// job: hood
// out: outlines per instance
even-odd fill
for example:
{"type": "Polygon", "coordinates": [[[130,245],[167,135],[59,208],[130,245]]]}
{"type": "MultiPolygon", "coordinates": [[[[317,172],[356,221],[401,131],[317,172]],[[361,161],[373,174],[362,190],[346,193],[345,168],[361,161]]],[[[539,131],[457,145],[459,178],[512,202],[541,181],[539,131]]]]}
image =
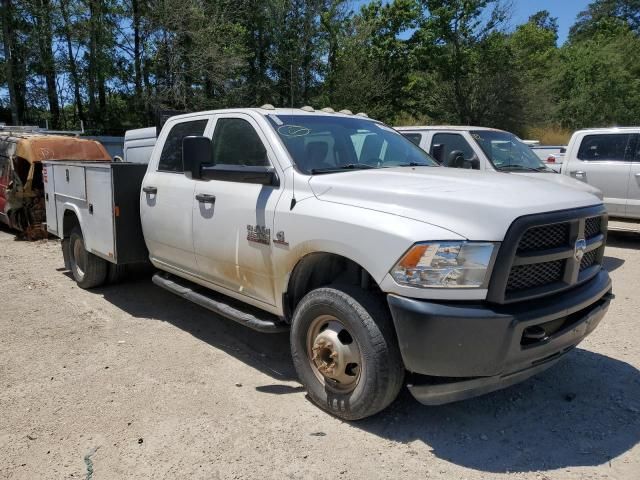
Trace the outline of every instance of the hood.
{"type": "Polygon", "coordinates": [[[311,176],[309,183],[314,194],[319,200],[364,208],[401,216],[441,227],[471,240],[501,241],[512,222],[517,218],[524,215],[597,205],[602,202],[589,193],[550,182],[535,180],[520,176],[438,167],[406,167],[351,171],[311,176]]]}
{"type": "Polygon", "coordinates": [[[553,182],[562,185],[580,190],[596,196],[599,200],[603,200],[603,193],[598,188],[581,181],[568,176],[557,173],[546,172],[519,172],[517,173],[513,173],[513,175],[525,176],[530,178],[534,178],[540,180],[553,182]]]}

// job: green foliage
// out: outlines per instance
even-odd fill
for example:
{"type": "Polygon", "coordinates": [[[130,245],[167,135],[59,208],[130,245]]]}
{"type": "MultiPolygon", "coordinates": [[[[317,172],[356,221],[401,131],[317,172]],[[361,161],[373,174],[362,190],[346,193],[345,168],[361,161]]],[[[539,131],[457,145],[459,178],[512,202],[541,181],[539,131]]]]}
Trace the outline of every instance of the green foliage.
{"type": "Polygon", "coordinates": [[[640,123],[640,0],[595,0],[579,17],[565,46],[557,47],[558,23],[546,10],[538,12],[512,30],[508,26],[509,11],[502,0],[373,0],[354,12],[352,2],[340,0],[2,0],[4,68],[0,70],[0,112],[2,120],[55,125],[75,129],[81,120],[93,132],[117,134],[129,128],[152,124],[157,110],[189,111],[270,103],[280,106],[326,106],[361,111],[392,124],[431,123],[460,123],[505,128],[521,135],[538,134],[549,138],[559,128],[640,123]]]}
{"type": "Polygon", "coordinates": [[[640,39],[627,26],[618,24],[615,28],[601,29],[589,38],[573,42],[561,50],[560,66],[555,84],[557,96],[559,100],[559,118],[563,126],[574,128],[616,125],[637,125],[640,121],[640,39]]]}

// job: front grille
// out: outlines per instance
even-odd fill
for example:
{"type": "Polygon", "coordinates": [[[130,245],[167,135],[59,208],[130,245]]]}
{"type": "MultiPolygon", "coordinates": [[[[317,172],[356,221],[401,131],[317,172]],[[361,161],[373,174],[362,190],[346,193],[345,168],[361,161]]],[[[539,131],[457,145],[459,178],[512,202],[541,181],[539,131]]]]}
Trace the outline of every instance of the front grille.
{"type": "Polygon", "coordinates": [[[588,280],[598,273],[599,268],[590,268],[601,265],[604,252],[607,218],[603,206],[594,207],[521,217],[513,223],[503,242],[490,283],[487,298],[490,302],[509,303],[553,294],[588,280]]]}
{"type": "Polygon", "coordinates": [[[585,224],[585,230],[584,235],[586,239],[591,238],[602,232],[601,231],[602,217],[591,217],[586,219],[585,224]]]}
{"type": "Polygon", "coordinates": [[[597,259],[597,254],[598,254],[597,250],[593,250],[584,254],[580,264],[580,272],[590,267],[596,263],[597,259]]]}
{"type": "Polygon", "coordinates": [[[540,250],[556,248],[566,245],[569,238],[569,229],[570,225],[566,223],[556,223],[558,224],[545,225],[528,229],[522,238],[518,245],[518,252],[527,252],[535,250],[540,250]]]}
{"type": "Polygon", "coordinates": [[[507,285],[507,292],[539,287],[545,285],[561,281],[563,273],[564,261],[560,260],[549,262],[515,266],[511,270],[507,285]]]}

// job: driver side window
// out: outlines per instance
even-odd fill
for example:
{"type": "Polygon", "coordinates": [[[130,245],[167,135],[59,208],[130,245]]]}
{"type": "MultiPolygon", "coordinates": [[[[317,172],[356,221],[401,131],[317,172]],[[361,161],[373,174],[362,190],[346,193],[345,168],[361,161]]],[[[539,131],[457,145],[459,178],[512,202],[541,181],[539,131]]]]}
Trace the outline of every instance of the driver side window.
{"type": "Polygon", "coordinates": [[[472,148],[462,135],[455,133],[436,133],[432,139],[430,152],[439,162],[445,166],[457,168],[465,168],[464,162],[460,162],[460,155],[467,161],[472,160],[475,156],[474,152],[472,148]]]}
{"type": "Polygon", "coordinates": [[[270,166],[266,150],[259,136],[251,124],[245,120],[238,118],[222,118],[217,121],[213,137],[213,159],[215,164],[251,166],[270,166]]]}

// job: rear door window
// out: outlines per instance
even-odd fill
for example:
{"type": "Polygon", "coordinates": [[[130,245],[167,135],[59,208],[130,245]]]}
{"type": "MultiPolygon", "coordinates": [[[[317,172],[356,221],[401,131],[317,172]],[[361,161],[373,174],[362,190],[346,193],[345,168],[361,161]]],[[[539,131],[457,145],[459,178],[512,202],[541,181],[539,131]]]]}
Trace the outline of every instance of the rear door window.
{"type": "Polygon", "coordinates": [[[633,157],[632,150],[633,144],[632,139],[633,135],[629,134],[598,134],[596,135],[588,135],[583,138],[578,153],[578,159],[585,161],[630,161],[633,157]]]}
{"type": "Polygon", "coordinates": [[[164,143],[158,166],[159,171],[179,173],[183,172],[183,166],[182,143],[183,139],[187,136],[201,136],[204,134],[208,121],[206,118],[201,120],[187,121],[176,124],[171,129],[164,143]]]}

